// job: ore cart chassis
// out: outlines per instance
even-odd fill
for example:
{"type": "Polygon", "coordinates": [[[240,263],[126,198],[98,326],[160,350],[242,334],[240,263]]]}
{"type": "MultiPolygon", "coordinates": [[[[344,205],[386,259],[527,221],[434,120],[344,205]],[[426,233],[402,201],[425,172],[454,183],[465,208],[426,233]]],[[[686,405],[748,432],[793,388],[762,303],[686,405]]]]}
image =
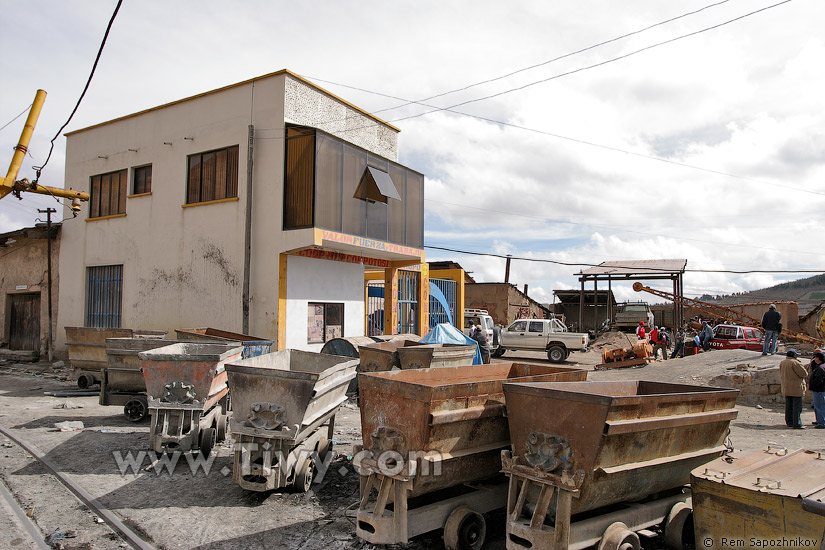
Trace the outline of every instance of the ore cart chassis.
{"type": "MultiPolygon", "coordinates": [[[[131,375],[133,371],[126,369],[103,369],[101,372],[99,404],[104,406],[121,405],[124,407],[123,414],[129,421],[138,422],[144,419],[149,414],[148,403],[148,399],[145,391],[140,392],[136,391],[113,389],[110,380],[116,379],[120,372],[131,375]]],[[[137,370],[137,375],[142,379],[142,374],[137,370]]]]}
{"type": "MultiPolygon", "coordinates": [[[[376,460],[363,458],[358,466],[361,471],[359,508],[356,517],[356,533],[362,539],[373,544],[404,544],[417,535],[443,528],[445,549],[450,550],[466,549],[477,550],[483,546],[486,534],[486,523],[482,514],[497,509],[503,508],[506,502],[507,482],[500,475],[486,480],[451,487],[409,499],[408,494],[414,488],[412,476],[382,471],[376,460]]],[[[357,445],[354,450],[356,454],[362,449],[357,445]]]]}
{"type": "Polygon", "coordinates": [[[149,436],[150,448],[158,453],[196,451],[208,457],[217,442],[224,440],[228,431],[228,420],[229,398],[227,394],[205,412],[201,404],[168,403],[157,399],[149,399],[148,403],[151,420],[149,436]]]}
{"type": "Polygon", "coordinates": [[[271,430],[264,430],[247,427],[232,419],[230,429],[234,444],[233,478],[244,490],[259,491],[268,491],[288,487],[299,492],[305,492],[310,489],[315,473],[315,459],[324,460],[330,448],[333,437],[336,408],[293,437],[274,436],[271,430]]]}
{"type": "Polygon", "coordinates": [[[647,528],[661,524],[668,549],[683,549],[683,536],[686,522],[692,513],[690,493],[682,492],[643,503],[627,503],[601,514],[596,512],[585,519],[571,521],[572,498],[576,497],[584,477],[584,471],[573,475],[557,475],[539,470],[521,463],[519,457],[511,457],[510,451],[504,450],[502,454],[503,472],[510,478],[507,499],[506,549],[511,550],[537,549],[550,550],[581,549],[595,547],[599,550],[640,550],[639,534],[654,535],[647,528]],[[550,505],[555,498],[556,502],[555,525],[545,525],[545,518],[550,505]],[[539,495],[534,507],[527,506],[527,496],[532,488],[537,489],[539,495]]]}

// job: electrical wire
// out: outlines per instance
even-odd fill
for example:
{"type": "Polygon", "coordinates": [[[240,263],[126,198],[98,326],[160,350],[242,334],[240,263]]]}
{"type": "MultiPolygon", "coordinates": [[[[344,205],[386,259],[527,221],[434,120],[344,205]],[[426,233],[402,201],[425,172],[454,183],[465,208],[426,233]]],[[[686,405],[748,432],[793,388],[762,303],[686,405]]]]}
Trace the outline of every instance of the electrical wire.
{"type": "Polygon", "coordinates": [[[98,63],[100,59],[110,31],[120,8],[122,4],[123,0],[118,0],[117,4],[111,17],[108,24],[88,79],[84,88],[74,108],[66,121],[60,128],[50,142],[50,147],[49,152],[45,161],[38,171],[42,171],[48,163],[52,154],[54,147],[54,143],[61,133],[70,122],[78,109],[89,87],[96,70],[98,63]]]}
{"type": "Polygon", "coordinates": [[[24,114],[31,108],[33,104],[31,104],[28,106],[16,116],[11,120],[7,123],[0,127],[0,131],[4,130],[7,127],[14,122],[24,114]]]}
{"type": "MultiPolygon", "coordinates": [[[[580,262],[567,262],[538,258],[510,256],[486,252],[477,252],[434,246],[424,244],[424,248],[462,254],[478,256],[493,257],[503,259],[517,260],[576,267],[605,267],[600,264],[596,264],[580,262]]],[[[729,270],[685,269],[685,272],[704,273],[718,273],[741,274],[764,273],[825,273],[825,268],[813,270],[808,269],[790,270],[747,270],[741,271],[729,270]]],[[[658,268],[630,265],[625,266],[619,265],[610,265],[609,267],[620,269],[631,269],[642,272],[647,271],[654,273],[671,273],[669,271],[658,268]]]]}
{"type": "Polygon", "coordinates": [[[391,120],[387,122],[393,123],[415,118],[436,112],[447,110],[523,90],[536,85],[612,63],[655,48],[706,32],[710,31],[790,2],[793,0],[784,0],[777,3],[748,13],[715,25],[647,46],[637,50],[587,66],[582,67],[500,92],[454,104],[448,107],[438,108],[421,113],[391,120]]]}

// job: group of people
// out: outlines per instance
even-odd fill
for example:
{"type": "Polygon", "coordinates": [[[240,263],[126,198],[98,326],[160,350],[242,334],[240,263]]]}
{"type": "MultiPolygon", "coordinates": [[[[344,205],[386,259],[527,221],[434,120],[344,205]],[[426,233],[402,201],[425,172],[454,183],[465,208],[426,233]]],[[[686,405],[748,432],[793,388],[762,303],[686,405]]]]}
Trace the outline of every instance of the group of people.
{"type": "MultiPolygon", "coordinates": [[[[655,326],[648,332],[644,321],[641,321],[636,330],[637,337],[641,340],[646,338],[653,346],[653,359],[657,359],[661,350],[662,359],[667,361],[669,353],[671,359],[678,356],[683,358],[685,355],[685,343],[687,336],[687,327],[683,326],[677,327],[672,338],[664,326],[655,326]],[[673,349],[670,351],[671,345],[673,349]]],[[[702,346],[705,350],[709,349],[710,341],[713,337],[713,332],[711,327],[705,322],[703,326],[703,331],[693,337],[695,346],[702,346]]]]}
{"type": "Polygon", "coordinates": [[[825,353],[820,349],[815,350],[812,359],[806,368],[798,359],[799,353],[794,349],[789,349],[786,353],[786,357],[780,364],[781,387],[785,402],[785,420],[787,427],[795,429],[802,429],[801,416],[806,385],[811,390],[813,398],[812,402],[815,414],[815,419],[813,423],[817,429],[825,429],[825,353]]]}

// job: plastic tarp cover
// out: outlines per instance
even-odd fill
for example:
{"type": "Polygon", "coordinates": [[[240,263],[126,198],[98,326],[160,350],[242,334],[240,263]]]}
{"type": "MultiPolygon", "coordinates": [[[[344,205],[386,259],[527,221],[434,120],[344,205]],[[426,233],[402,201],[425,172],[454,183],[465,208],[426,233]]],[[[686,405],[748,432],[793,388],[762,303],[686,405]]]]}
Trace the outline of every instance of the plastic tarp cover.
{"type": "Polygon", "coordinates": [[[477,342],[460,331],[452,325],[447,323],[442,323],[437,325],[426,335],[420,339],[419,343],[426,344],[455,344],[476,345],[476,351],[472,364],[477,365],[482,364],[481,354],[477,342]]]}

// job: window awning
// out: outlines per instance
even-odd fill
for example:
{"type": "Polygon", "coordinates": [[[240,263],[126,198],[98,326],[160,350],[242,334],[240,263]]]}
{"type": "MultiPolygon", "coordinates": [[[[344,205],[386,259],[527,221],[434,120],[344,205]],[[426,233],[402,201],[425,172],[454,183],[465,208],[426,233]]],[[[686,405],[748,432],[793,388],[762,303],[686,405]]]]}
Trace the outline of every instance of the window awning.
{"type": "Polygon", "coordinates": [[[387,199],[391,198],[397,200],[401,200],[400,196],[387,172],[368,166],[365,170],[362,176],[353,198],[378,202],[387,203],[387,199]]]}

